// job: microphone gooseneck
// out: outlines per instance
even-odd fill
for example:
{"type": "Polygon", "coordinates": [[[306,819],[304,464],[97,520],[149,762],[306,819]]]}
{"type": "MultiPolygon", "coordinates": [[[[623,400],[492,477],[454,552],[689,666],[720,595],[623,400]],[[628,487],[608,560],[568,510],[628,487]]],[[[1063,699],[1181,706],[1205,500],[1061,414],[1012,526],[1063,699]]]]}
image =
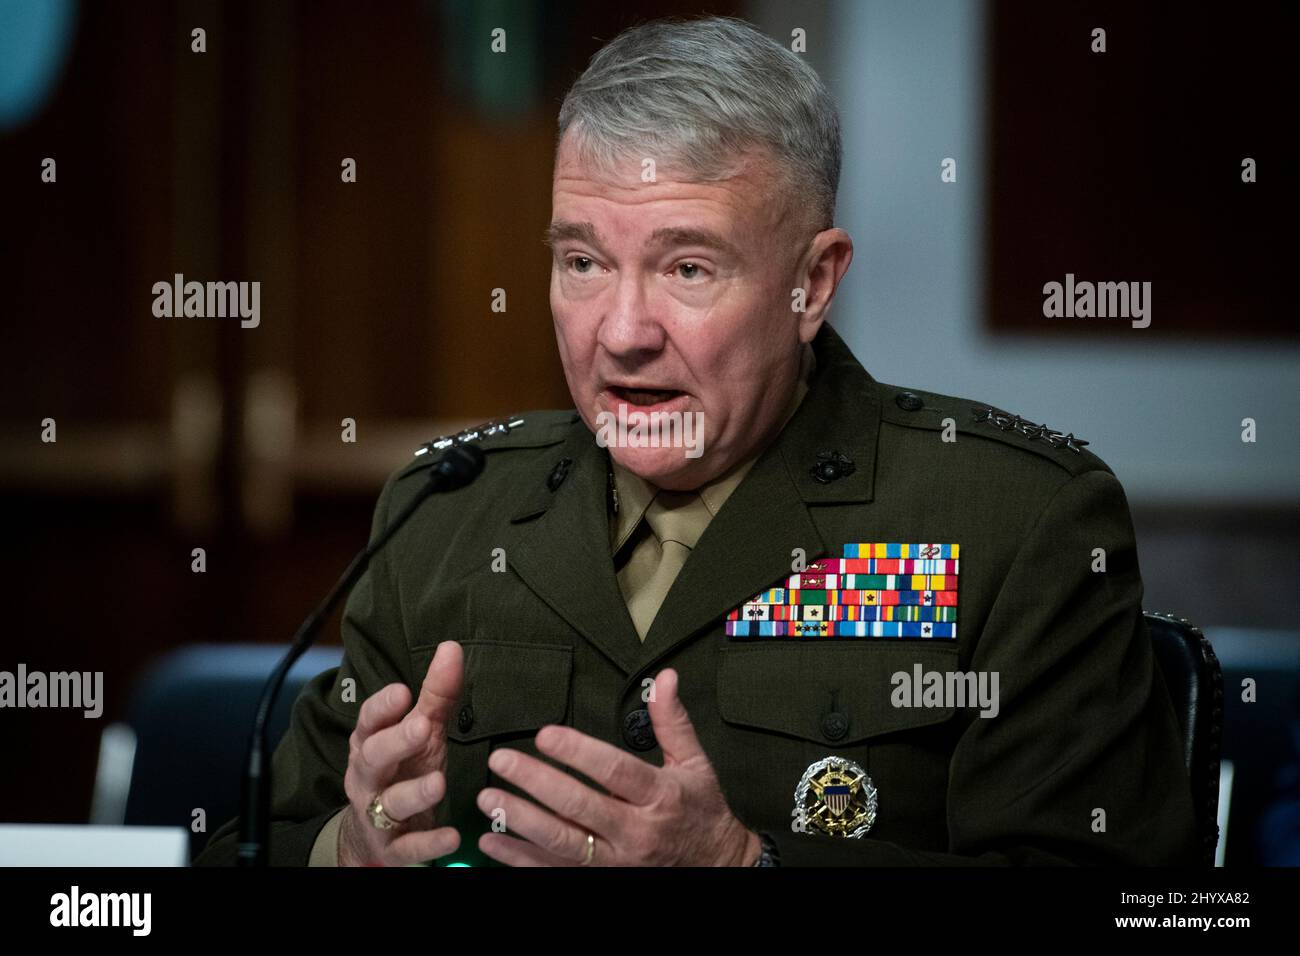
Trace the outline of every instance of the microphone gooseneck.
{"type": "Polygon", "coordinates": [[[353,560],[319,606],[309,615],[294,635],[292,645],[270,676],[262,692],[251,732],[243,782],[238,850],[239,866],[266,866],[269,858],[271,780],[266,726],[291,667],[313,643],[340,600],[361,577],[373,556],[382,549],[425,500],[433,494],[449,492],[467,486],[478,477],[485,465],[485,454],[478,446],[471,444],[452,445],[429,473],[427,482],[389,524],[353,560]]]}

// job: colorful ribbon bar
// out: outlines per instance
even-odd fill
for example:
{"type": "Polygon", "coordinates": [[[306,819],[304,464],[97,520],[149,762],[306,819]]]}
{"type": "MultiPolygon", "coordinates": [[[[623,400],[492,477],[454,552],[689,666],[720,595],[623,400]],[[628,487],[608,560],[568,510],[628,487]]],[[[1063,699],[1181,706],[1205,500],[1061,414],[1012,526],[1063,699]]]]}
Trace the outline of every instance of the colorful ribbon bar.
{"type": "Polygon", "coordinates": [[[843,557],[818,559],[780,583],[784,586],[767,589],[727,615],[726,634],[735,637],[903,637],[955,639],[956,632],[959,549],[958,544],[854,543],[843,545],[843,557]]]}
{"type": "Polygon", "coordinates": [[[727,621],[726,635],[737,637],[803,637],[808,638],[853,637],[956,639],[956,623],[864,621],[814,622],[791,621],[727,621]]]}

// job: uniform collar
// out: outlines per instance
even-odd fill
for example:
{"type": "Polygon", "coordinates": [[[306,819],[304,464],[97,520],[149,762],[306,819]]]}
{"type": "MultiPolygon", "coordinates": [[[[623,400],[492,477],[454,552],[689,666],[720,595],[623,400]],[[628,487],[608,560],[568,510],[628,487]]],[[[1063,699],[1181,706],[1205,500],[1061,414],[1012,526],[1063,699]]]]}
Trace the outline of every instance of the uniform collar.
{"type": "Polygon", "coordinates": [[[816,364],[806,397],[772,444],[761,454],[724,509],[697,542],[646,635],[639,659],[641,667],[654,668],[680,644],[698,637],[709,623],[790,574],[792,550],[799,548],[810,562],[829,553],[813,512],[822,506],[869,502],[873,495],[876,447],[881,415],[878,387],[837,334],[824,324],[813,342],[816,364]],[[845,463],[833,477],[817,476],[819,462],[829,458],[845,463]]]}
{"type": "MultiPolygon", "coordinates": [[[[881,420],[881,405],[876,381],[860,364],[839,335],[825,322],[813,342],[805,393],[776,439],[752,461],[739,465],[732,473],[714,480],[721,486],[731,484],[722,494],[709,495],[717,509],[739,487],[757,462],[769,454],[780,456],[800,498],[807,504],[871,501],[873,496],[876,446],[881,420]],[[818,480],[812,473],[823,455],[841,454],[852,463],[852,472],[827,483],[818,480]]],[[[540,460],[533,471],[520,475],[511,520],[516,523],[548,511],[556,496],[547,479],[558,461],[569,461],[572,471],[597,467],[607,497],[609,492],[610,456],[595,442],[595,436],[575,412],[568,436],[556,449],[554,456],[540,460]]],[[[632,494],[637,501],[644,495],[632,494]]]]}
{"type": "Polygon", "coordinates": [[[855,358],[845,342],[829,325],[824,323],[813,343],[817,365],[810,382],[810,393],[775,441],[773,450],[782,457],[798,495],[807,504],[859,503],[873,500],[875,463],[882,409],[878,383],[855,358]],[[830,481],[819,480],[816,473],[819,462],[841,456],[851,464],[830,481]]]}
{"type": "MultiPolygon", "coordinates": [[[[617,509],[611,521],[613,550],[616,554],[639,524],[658,490],[655,485],[619,464],[611,454],[610,465],[616,495],[617,509]]],[[[710,518],[715,517],[727,500],[745,478],[761,454],[761,450],[695,490],[705,504],[710,518]]],[[[785,412],[782,427],[791,419],[809,392],[809,381],[816,368],[816,358],[812,345],[804,345],[794,391],[785,412]]]]}
{"type": "Polygon", "coordinates": [[[816,362],[806,397],[774,441],[755,460],[728,500],[734,506],[723,509],[698,541],[643,642],[636,633],[617,583],[610,542],[608,454],[582,420],[575,419],[566,438],[538,460],[518,469],[505,500],[513,502],[509,529],[502,542],[513,568],[535,593],[627,674],[654,664],[680,643],[699,635],[706,624],[790,573],[791,548],[801,548],[809,561],[828,553],[811,513],[812,507],[872,500],[876,446],[882,412],[876,385],[832,328],[824,324],[813,343],[816,362]],[[820,456],[839,454],[852,465],[830,481],[821,481],[814,475],[820,456]]]}

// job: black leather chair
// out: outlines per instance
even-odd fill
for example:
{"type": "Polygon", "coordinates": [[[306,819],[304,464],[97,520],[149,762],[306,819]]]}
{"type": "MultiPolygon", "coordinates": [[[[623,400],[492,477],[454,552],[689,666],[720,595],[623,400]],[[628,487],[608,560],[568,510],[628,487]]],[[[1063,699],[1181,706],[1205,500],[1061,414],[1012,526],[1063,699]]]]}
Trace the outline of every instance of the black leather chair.
{"type": "MultiPolygon", "coordinates": [[[[102,758],[95,792],[118,814],[92,823],[191,827],[193,808],[204,809],[208,826],[204,833],[191,833],[191,855],[203,850],[212,831],[238,813],[242,770],[253,717],[265,681],[287,648],[279,645],[192,645],[176,650],[157,663],[132,693],[127,723],[134,735],[125,766],[118,772],[106,773],[102,758]]],[[[340,664],[343,648],[324,644],[310,649],[292,668],[268,724],[268,741],[273,750],[288,727],[291,709],[302,687],[314,676],[340,664]]]]}
{"type": "Polygon", "coordinates": [[[1218,813],[1221,744],[1223,732],[1223,680],[1219,662],[1210,643],[1201,630],[1185,619],[1163,612],[1143,612],[1152,639],[1155,655],[1172,698],[1183,742],[1185,760],[1189,773],[1201,847],[1201,863],[1213,867],[1219,838],[1218,813]]]}

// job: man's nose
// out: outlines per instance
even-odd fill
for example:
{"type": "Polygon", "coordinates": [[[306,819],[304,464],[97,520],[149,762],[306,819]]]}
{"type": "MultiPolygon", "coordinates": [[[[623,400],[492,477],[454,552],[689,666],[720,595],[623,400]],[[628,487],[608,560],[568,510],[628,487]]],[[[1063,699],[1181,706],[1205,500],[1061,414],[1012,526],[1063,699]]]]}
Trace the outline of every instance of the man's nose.
{"type": "Polygon", "coordinates": [[[666,338],[666,333],[656,313],[643,279],[623,274],[614,290],[598,332],[598,342],[603,349],[615,356],[629,356],[639,353],[653,353],[663,350],[666,338]]]}

